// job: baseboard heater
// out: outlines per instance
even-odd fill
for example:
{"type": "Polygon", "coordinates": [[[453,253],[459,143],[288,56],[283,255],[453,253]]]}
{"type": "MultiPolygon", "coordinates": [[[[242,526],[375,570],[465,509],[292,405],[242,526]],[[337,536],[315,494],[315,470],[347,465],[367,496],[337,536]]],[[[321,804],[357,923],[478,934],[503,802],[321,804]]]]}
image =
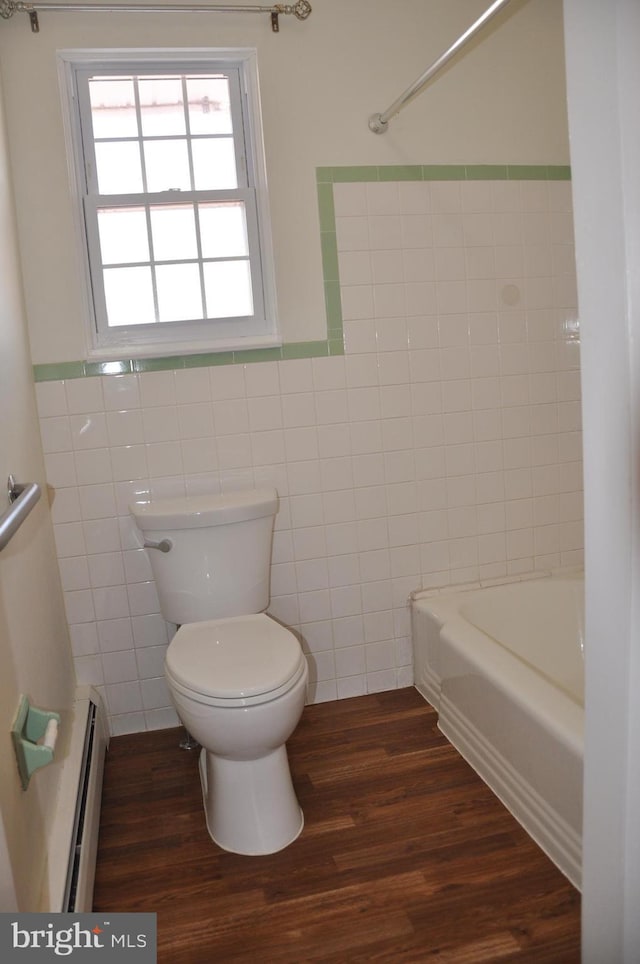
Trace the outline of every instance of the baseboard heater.
{"type": "Polygon", "coordinates": [[[81,687],[77,692],[73,710],[71,735],[68,755],[65,760],[51,840],[50,910],[75,914],[92,910],[92,902],[99,829],[101,796],[105,754],[108,744],[108,727],[105,713],[99,694],[91,687],[81,687]]]}

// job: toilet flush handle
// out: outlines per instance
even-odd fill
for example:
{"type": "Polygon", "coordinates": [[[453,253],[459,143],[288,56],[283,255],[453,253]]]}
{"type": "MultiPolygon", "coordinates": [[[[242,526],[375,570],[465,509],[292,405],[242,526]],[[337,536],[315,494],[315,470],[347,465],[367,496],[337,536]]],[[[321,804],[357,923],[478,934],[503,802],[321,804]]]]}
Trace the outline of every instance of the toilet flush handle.
{"type": "Polygon", "coordinates": [[[166,553],[170,551],[173,547],[173,543],[170,539],[166,538],[158,541],[145,540],[143,544],[145,548],[156,549],[162,552],[166,553]]]}

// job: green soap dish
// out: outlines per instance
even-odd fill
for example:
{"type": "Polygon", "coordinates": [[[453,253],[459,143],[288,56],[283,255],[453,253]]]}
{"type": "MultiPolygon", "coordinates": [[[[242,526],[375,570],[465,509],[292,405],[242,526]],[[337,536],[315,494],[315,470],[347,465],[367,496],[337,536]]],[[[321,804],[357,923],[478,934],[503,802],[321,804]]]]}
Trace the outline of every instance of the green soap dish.
{"type": "Polygon", "coordinates": [[[18,768],[23,790],[27,789],[30,779],[35,770],[53,761],[60,717],[57,712],[45,711],[30,705],[28,698],[22,695],[11,731],[18,768]]]}

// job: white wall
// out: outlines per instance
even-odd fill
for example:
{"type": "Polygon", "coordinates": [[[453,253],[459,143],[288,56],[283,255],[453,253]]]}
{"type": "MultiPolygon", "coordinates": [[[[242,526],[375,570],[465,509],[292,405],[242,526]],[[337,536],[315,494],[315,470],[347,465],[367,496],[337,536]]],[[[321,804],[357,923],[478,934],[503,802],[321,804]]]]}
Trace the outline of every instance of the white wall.
{"type": "MultiPolygon", "coordinates": [[[[39,437],[18,260],[12,194],[7,162],[2,96],[0,88],[0,344],[0,409],[0,476],[3,492],[9,472],[19,481],[38,481],[46,493],[0,556],[0,730],[2,734],[0,760],[0,910],[34,911],[47,908],[47,876],[48,838],[61,769],[68,739],[70,702],[75,684],[46,492],[45,474],[39,437]],[[26,792],[21,787],[9,733],[21,693],[27,694],[34,705],[61,712],[62,721],[55,762],[34,776],[26,792]]],[[[4,511],[7,499],[2,493],[0,507],[4,511]]]]}
{"type": "Polygon", "coordinates": [[[388,106],[486,7],[485,0],[406,0],[390,3],[385,0],[315,0],[311,17],[304,24],[282,16],[280,34],[271,34],[268,17],[249,15],[117,15],[42,13],[40,34],[32,36],[25,15],[3,23],[0,37],[31,342],[35,363],[76,360],[83,356],[82,316],[55,60],[57,47],[249,46],[257,48],[263,110],[281,328],[286,342],[323,339],[325,326],[314,168],[326,165],[464,163],[568,164],[560,0],[515,0],[419,100],[410,105],[383,137],[368,131],[367,116],[388,106]]]}
{"type": "Polygon", "coordinates": [[[576,220],[576,244],[583,350],[585,468],[586,588],[586,732],[583,884],[583,961],[587,964],[609,961],[630,964],[640,958],[640,821],[640,722],[638,704],[640,645],[638,570],[638,533],[640,438],[638,419],[640,302],[640,198],[637,173],[640,162],[640,115],[637,93],[640,82],[640,5],[633,0],[603,4],[594,0],[565,0],[568,97],[576,220]]]}
{"type": "MultiPolygon", "coordinates": [[[[115,733],[175,723],[161,672],[167,638],[146,559],[128,516],[129,501],[168,494],[274,483],[283,497],[274,551],[272,611],[303,634],[311,668],[310,700],[332,699],[411,682],[407,594],[420,586],[507,575],[581,561],[582,533],[580,417],[570,192],[567,181],[371,182],[354,170],[355,183],[334,183],[330,209],[340,269],[345,356],[47,381],[37,384],[49,483],[57,490],[52,514],[79,678],[104,686],[115,733]]],[[[258,49],[282,323],[287,343],[327,337],[315,168],[363,165],[390,177],[390,165],[563,165],[567,160],[560,0],[518,1],[382,135],[370,134],[366,117],[388,105],[485,7],[481,2],[382,3],[318,0],[306,24],[282,20],[280,35],[272,36],[267,18],[217,16],[211,22],[191,17],[41,14],[41,33],[33,38],[24,19],[15,18],[0,31],[29,324],[35,363],[73,362],[82,358],[81,313],[55,67],[55,47],[203,44],[255,45],[258,49]]]]}

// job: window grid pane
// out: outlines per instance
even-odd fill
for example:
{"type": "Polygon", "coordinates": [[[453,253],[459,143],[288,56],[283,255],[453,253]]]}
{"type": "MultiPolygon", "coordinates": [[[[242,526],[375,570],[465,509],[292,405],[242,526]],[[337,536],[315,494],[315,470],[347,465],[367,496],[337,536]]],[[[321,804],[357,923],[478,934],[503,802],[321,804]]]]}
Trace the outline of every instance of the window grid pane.
{"type": "Polygon", "coordinates": [[[158,205],[150,208],[153,254],[153,259],[157,262],[167,261],[190,260],[200,258],[200,247],[196,231],[194,205],[158,205]]]}
{"type": "Polygon", "coordinates": [[[249,253],[245,206],[243,202],[234,201],[219,203],[203,203],[198,205],[198,219],[200,227],[203,256],[208,259],[222,258],[231,256],[246,257],[249,253]]]}
{"type": "Polygon", "coordinates": [[[201,320],[204,316],[200,285],[199,268],[198,263],[179,263],[157,266],[154,271],[158,298],[158,319],[160,323],[195,320],[201,320]]]}
{"type": "Polygon", "coordinates": [[[98,211],[98,223],[102,261],[103,265],[139,264],[148,262],[150,258],[149,239],[146,212],[144,207],[102,209],[98,211]]]}
{"type": "Polygon", "coordinates": [[[106,268],[103,272],[105,295],[109,317],[110,326],[115,327],[153,324],[157,319],[157,312],[152,273],[149,266],[124,267],[106,268]]]}
{"type": "Polygon", "coordinates": [[[189,129],[192,135],[210,135],[216,134],[233,135],[233,127],[228,78],[222,75],[211,75],[207,76],[195,77],[185,76],[185,82],[187,93],[185,100],[188,106],[188,119],[189,129]]]}
{"type": "Polygon", "coordinates": [[[146,184],[140,154],[139,141],[100,141],[95,144],[96,171],[100,193],[104,195],[130,193],[139,193],[146,190],[146,184]]]}
{"type": "Polygon", "coordinates": [[[156,193],[187,191],[193,190],[191,170],[189,160],[189,146],[186,138],[167,140],[143,140],[143,155],[146,180],[146,189],[148,193],[156,193]]]}
{"type": "Polygon", "coordinates": [[[114,78],[96,76],[89,80],[89,93],[92,116],[94,139],[133,137],[138,138],[138,125],[134,81],[131,76],[114,78]]]}
{"type": "Polygon", "coordinates": [[[207,316],[211,318],[236,317],[247,316],[253,314],[253,303],[250,268],[248,259],[233,261],[221,261],[204,263],[204,269],[207,316]]]}
{"type": "Polygon", "coordinates": [[[193,160],[194,184],[196,190],[217,190],[236,189],[238,185],[234,140],[230,137],[203,137],[190,139],[193,160]]]}
{"type": "Polygon", "coordinates": [[[141,134],[144,139],[155,136],[185,136],[186,130],[182,76],[168,76],[137,77],[140,105],[141,134]]]}

